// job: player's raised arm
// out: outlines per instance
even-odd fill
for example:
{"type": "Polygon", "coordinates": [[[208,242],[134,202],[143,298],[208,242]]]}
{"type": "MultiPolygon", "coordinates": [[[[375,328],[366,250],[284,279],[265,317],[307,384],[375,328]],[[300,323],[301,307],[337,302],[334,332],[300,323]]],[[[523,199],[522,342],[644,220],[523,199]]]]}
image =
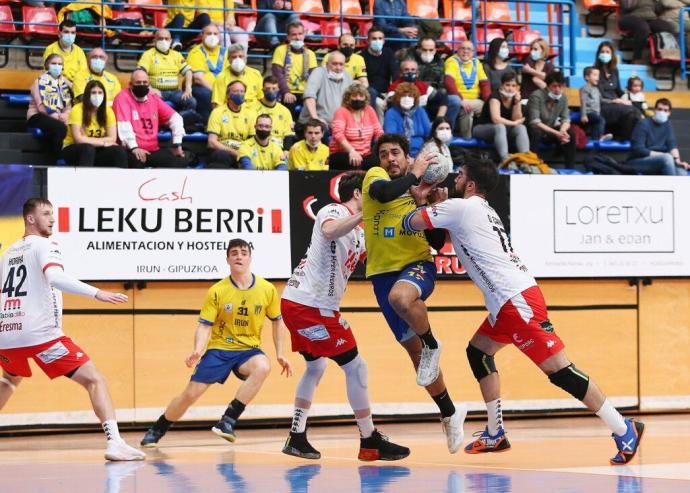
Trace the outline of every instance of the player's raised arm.
{"type": "Polygon", "coordinates": [[[288,377],[292,376],[292,368],[290,362],[284,355],[283,351],[285,335],[287,331],[281,318],[276,320],[272,320],[272,332],[273,340],[276,352],[276,358],[281,368],[281,375],[284,374],[288,377]]]}
{"type": "Polygon", "coordinates": [[[347,234],[358,225],[362,222],[362,213],[361,211],[352,215],[335,219],[328,219],[322,223],[321,230],[326,240],[331,241],[341,237],[347,234]]]}

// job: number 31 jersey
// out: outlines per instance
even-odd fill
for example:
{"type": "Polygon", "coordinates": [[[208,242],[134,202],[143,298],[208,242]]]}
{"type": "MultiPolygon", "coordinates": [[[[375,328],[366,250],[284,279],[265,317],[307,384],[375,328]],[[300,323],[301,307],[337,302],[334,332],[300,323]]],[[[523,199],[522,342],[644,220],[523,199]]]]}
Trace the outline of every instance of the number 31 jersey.
{"type": "Polygon", "coordinates": [[[62,293],[50,285],[44,273],[51,266],[63,267],[62,256],[57,243],[50,239],[34,235],[30,235],[14,243],[2,257],[0,267],[0,349],[34,346],[58,338],[62,336],[62,293]]]}
{"type": "Polygon", "coordinates": [[[536,285],[535,279],[527,273],[527,269],[513,249],[502,223],[496,212],[484,198],[473,196],[467,199],[451,199],[422,209],[422,215],[428,227],[443,228],[449,232],[456,254],[460,259],[469,276],[482,291],[489,311],[495,318],[505,302],[528,288],[536,285]]]}

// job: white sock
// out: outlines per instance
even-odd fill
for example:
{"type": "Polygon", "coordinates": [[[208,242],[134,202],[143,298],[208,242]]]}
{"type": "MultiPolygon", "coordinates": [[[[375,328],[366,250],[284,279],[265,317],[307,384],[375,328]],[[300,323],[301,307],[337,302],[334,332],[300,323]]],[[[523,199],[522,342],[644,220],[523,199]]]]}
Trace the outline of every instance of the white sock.
{"type": "Polygon", "coordinates": [[[122,440],[119,433],[118,425],[116,420],[108,420],[104,422],[103,421],[102,426],[108,442],[113,440],[118,441],[122,440]]]}
{"type": "Polygon", "coordinates": [[[304,432],[306,428],[306,424],[309,411],[309,408],[303,408],[295,407],[292,421],[291,432],[300,433],[304,432]]]}
{"type": "Polygon", "coordinates": [[[600,409],[596,413],[606,424],[615,435],[622,436],[627,432],[627,426],[623,417],[613,406],[607,398],[600,409]]]}
{"type": "Polygon", "coordinates": [[[488,418],[488,431],[491,436],[495,436],[502,427],[503,429],[503,423],[501,403],[500,398],[486,403],[488,418]]]}
{"type": "Polygon", "coordinates": [[[373,423],[372,415],[371,414],[363,418],[357,418],[356,421],[362,438],[366,438],[370,437],[373,433],[375,429],[373,423]]]}

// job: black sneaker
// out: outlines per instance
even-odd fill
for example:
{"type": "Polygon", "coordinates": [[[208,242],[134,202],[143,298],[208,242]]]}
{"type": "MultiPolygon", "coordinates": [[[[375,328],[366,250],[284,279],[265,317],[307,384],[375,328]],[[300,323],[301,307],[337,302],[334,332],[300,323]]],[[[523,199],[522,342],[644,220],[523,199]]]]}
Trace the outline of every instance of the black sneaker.
{"type": "Polygon", "coordinates": [[[360,449],[358,459],[364,461],[373,461],[377,460],[390,461],[400,460],[406,457],[410,454],[409,448],[398,445],[389,441],[388,437],[381,434],[378,430],[375,430],[369,438],[360,438],[360,449]]]}
{"type": "Polygon", "coordinates": [[[140,443],[141,447],[148,448],[155,448],[159,440],[165,435],[166,431],[160,431],[152,427],[145,434],[143,438],[140,443]]]}
{"type": "Polygon", "coordinates": [[[306,431],[301,433],[291,432],[290,433],[282,450],[285,454],[307,459],[319,459],[321,456],[320,452],[313,448],[306,438],[306,431]]]}

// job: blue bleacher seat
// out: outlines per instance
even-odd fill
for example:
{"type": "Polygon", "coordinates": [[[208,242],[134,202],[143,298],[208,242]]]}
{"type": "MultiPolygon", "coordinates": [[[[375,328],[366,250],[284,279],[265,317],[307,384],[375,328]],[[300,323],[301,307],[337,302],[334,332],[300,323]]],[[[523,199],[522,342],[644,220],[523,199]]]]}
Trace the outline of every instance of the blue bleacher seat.
{"type": "Polygon", "coordinates": [[[208,138],[208,134],[204,132],[197,132],[189,134],[188,134],[184,136],[183,140],[185,141],[194,142],[207,142],[208,138]]]}
{"type": "Polygon", "coordinates": [[[36,138],[41,138],[43,135],[43,133],[41,129],[39,128],[34,128],[30,127],[26,130],[30,133],[36,138]]]}
{"type": "Polygon", "coordinates": [[[630,141],[620,141],[610,140],[612,141],[598,142],[597,145],[598,148],[603,151],[628,151],[631,149],[631,145],[630,141]]]}
{"type": "Polygon", "coordinates": [[[22,106],[28,106],[30,99],[30,94],[2,94],[2,99],[6,101],[11,105],[22,106]]]}

